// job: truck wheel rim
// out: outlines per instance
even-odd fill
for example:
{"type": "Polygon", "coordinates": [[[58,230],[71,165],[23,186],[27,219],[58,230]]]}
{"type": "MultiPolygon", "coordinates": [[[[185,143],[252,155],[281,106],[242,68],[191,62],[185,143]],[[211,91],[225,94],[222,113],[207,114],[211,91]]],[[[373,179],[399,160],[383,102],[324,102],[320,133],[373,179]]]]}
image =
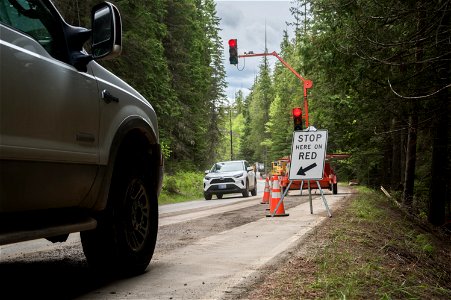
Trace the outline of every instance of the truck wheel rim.
{"type": "Polygon", "coordinates": [[[129,184],[126,195],[126,201],[128,209],[128,218],[126,226],[126,236],[129,247],[134,251],[138,251],[142,249],[149,233],[150,219],[150,198],[142,181],[138,179],[134,179],[129,184]]]}

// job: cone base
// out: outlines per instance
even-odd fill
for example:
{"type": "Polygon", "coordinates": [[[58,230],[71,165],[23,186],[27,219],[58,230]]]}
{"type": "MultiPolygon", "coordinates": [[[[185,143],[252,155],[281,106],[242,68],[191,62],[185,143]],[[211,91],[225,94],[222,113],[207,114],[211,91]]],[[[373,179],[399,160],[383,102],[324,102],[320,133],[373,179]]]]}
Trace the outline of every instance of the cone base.
{"type": "MultiPolygon", "coordinates": [[[[290,216],[288,215],[290,214],[278,214],[274,215],[274,217],[275,217],[290,216]]],[[[267,214],[266,217],[272,217],[272,214],[267,214]]]]}

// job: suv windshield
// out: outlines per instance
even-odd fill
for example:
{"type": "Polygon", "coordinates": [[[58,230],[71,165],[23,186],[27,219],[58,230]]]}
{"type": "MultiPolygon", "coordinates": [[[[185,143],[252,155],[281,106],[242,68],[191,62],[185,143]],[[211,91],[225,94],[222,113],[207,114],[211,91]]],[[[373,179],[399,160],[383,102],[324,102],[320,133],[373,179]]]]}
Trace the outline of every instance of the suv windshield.
{"type": "Polygon", "coordinates": [[[221,162],[213,165],[211,172],[223,172],[238,171],[242,171],[243,169],[243,163],[241,162],[221,162]]]}

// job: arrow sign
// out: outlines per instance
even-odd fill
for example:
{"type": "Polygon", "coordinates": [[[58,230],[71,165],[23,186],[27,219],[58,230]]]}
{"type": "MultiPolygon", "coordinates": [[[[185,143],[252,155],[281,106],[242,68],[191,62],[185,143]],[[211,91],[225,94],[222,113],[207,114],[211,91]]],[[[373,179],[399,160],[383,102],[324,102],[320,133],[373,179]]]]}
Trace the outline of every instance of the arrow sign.
{"type": "Polygon", "coordinates": [[[308,166],[309,167],[303,168],[302,165],[297,173],[297,175],[301,175],[302,176],[306,175],[306,173],[304,173],[316,167],[318,165],[315,163],[312,164],[308,166]]]}
{"type": "Polygon", "coordinates": [[[323,178],[325,161],[327,146],[327,138],[328,134],[327,130],[316,130],[315,128],[309,127],[309,129],[302,131],[294,131],[293,134],[292,147],[289,172],[289,180],[319,180],[323,178]]]}

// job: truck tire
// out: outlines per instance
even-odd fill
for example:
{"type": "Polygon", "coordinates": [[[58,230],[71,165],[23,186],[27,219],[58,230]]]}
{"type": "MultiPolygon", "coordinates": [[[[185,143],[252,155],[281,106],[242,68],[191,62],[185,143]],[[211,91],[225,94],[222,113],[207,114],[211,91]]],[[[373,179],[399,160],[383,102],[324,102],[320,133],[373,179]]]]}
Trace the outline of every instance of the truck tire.
{"type": "Polygon", "coordinates": [[[246,181],[246,186],[244,190],[242,190],[242,196],[245,197],[249,197],[249,183],[250,182],[246,181]]]}
{"type": "Polygon", "coordinates": [[[222,199],[223,198],[223,194],[216,194],[217,199],[222,199]]]}
{"type": "Polygon", "coordinates": [[[134,275],[144,272],[152,258],[156,242],[158,227],[158,203],[156,192],[152,189],[149,162],[144,155],[139,156],[134,153],[123,156],[125,159],[116,166],[111,183],[107,207],[98,218],[98,227],[94,230],[81,232],[81,238],[83,249],[89,265],[101,272],[108,272],[107,274],[134,275]]]}
{"type": "Polygon", "coordinates": [[[337,194],[338,190],[337,183],[334,183],[333,186],[333,194],[337,194]]]}
{"type": "Polygon", "coordinates": [[[212,198],[212,194],[204,192],[204,196],[205,200],[211,200],[212,198]]]}
{"type": "Polygon", "coordinates": [[[255,179],[254,183],[254,187],[251,191],[251,195],[254,196],[258,195],[257,194],[257,182],[255,179]]]}

